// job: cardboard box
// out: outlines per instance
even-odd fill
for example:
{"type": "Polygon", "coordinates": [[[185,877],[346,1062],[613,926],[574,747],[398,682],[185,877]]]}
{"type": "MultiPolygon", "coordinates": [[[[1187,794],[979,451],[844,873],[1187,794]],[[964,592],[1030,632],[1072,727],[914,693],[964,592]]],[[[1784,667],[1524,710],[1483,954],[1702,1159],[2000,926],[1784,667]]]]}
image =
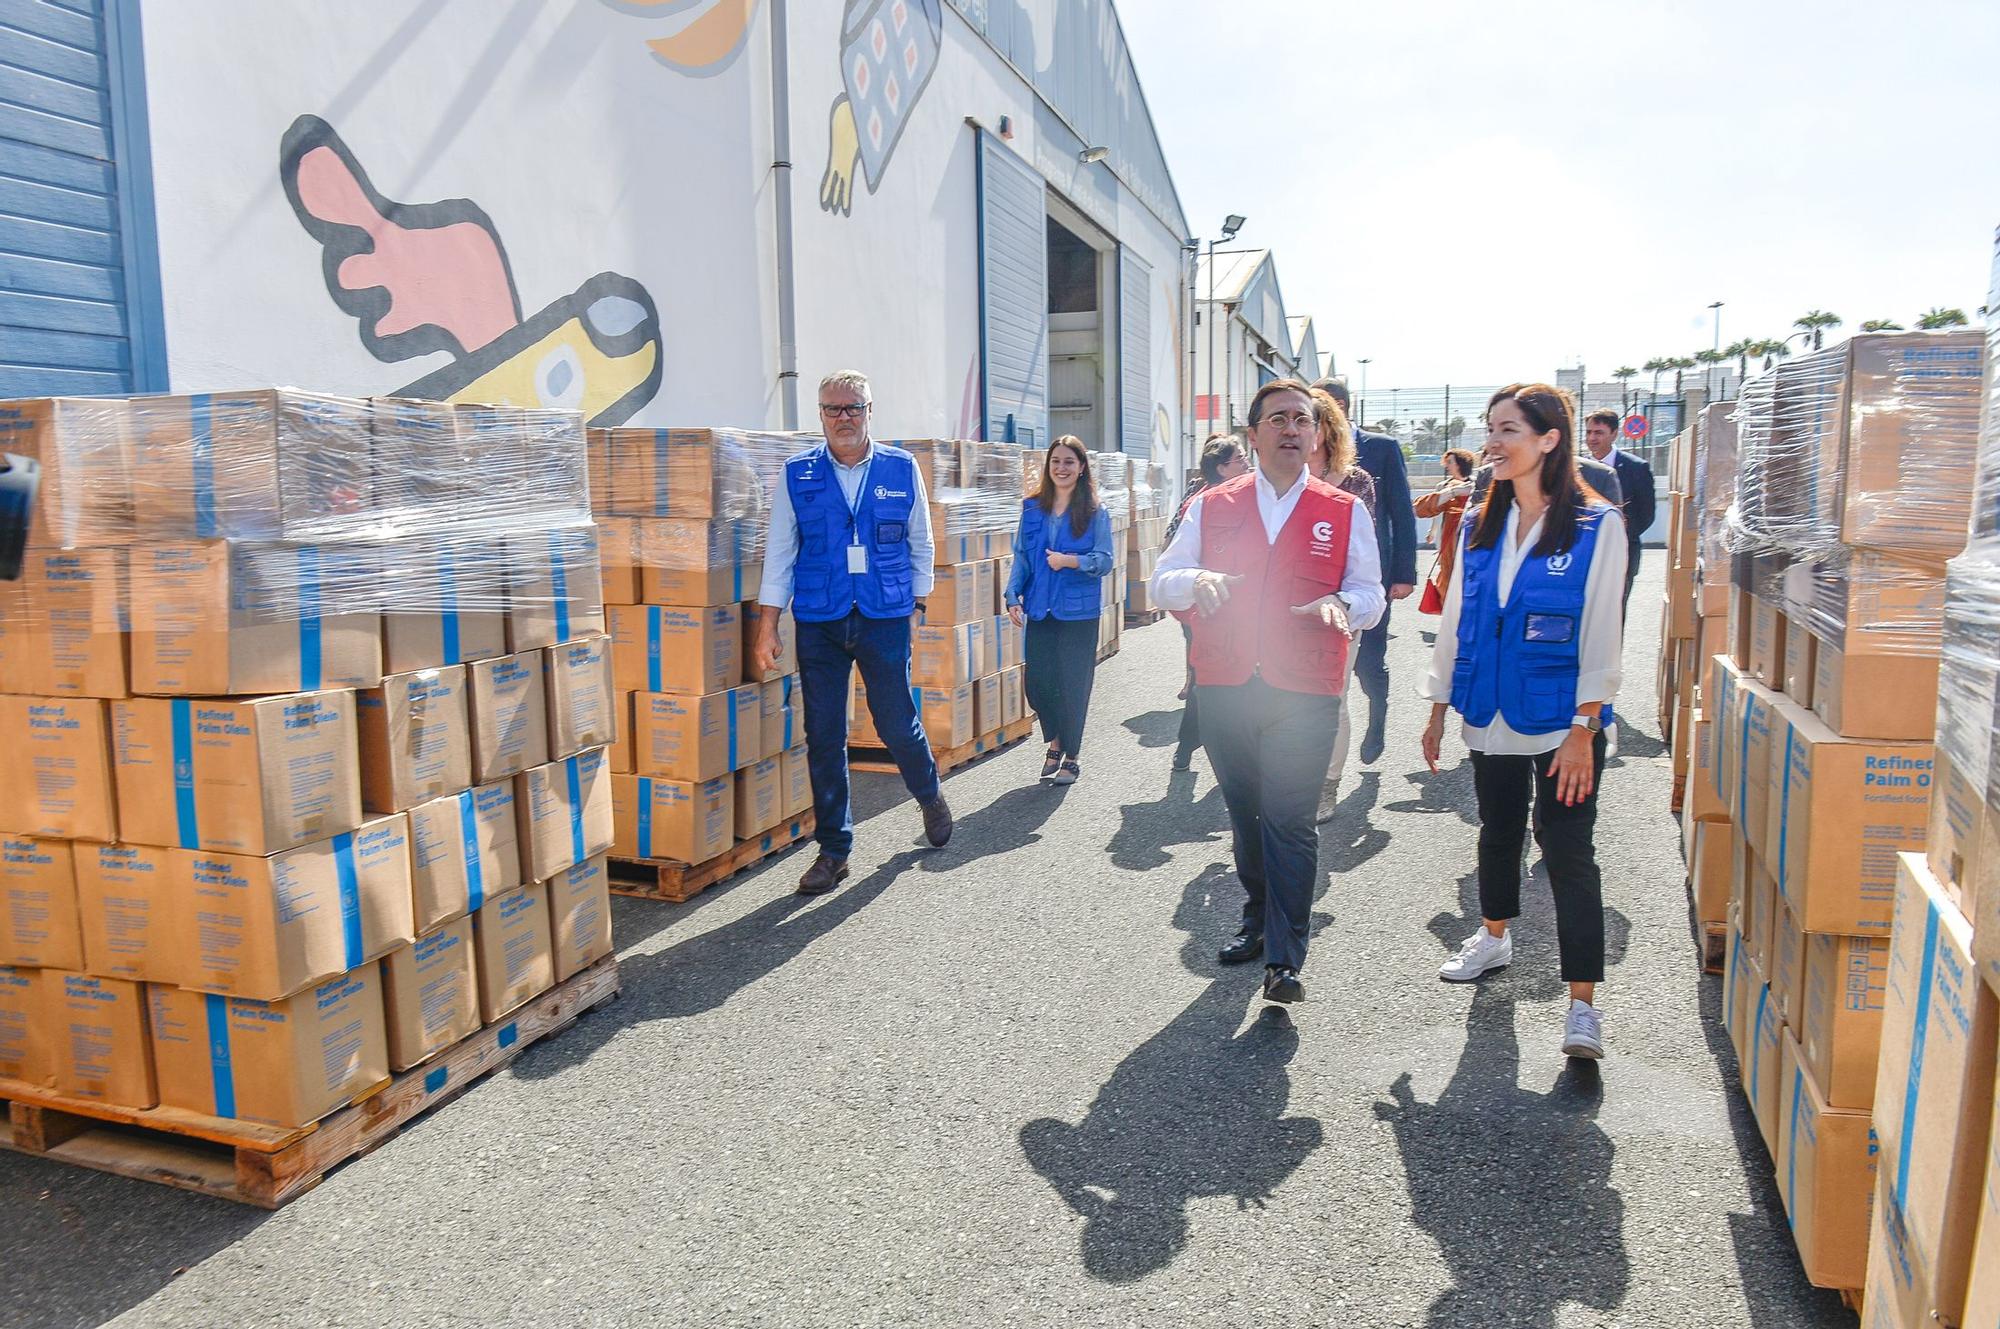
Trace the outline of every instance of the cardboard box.
{"type": "Polygon", "coordinates": [[[510,537],[507,543],[510,579],[506,625],[508,650],[517,653],[536,650],[585,636],[602,635],[607,629],[594,526],[561,528],[510,537]]]}
{"type": "Polygon", "coordinates": [[[948,689],[926,687],[912,690],[924,732],[933,748],[942,750],[970,743],[977,737],[973,722],[973,684],[967,683],[948,689]]]}
{"type": "Polygon", "coordinates": [[[420,934],[432,932],[442,923],[482,908],[488,898],[510,893],[523,885],[518,839],[518,818],[514,778],[507,778],[423,804],[409,810],[414,930],[420,934]]]}
{"type": "Polygon", "coordinates": [[[786,675],[761,684],[761,715],[763,730],[762,752],[765,757],[775,756],[804,742],[802,718],[794,708],[803,706],[799,676],[786,675]]]}
{"type": "Polygon", "coordinates": [[[1818,643],[1816,637],[1804,630],[1794,630],[1787,633],[1786,641],[1783,690],[1788,697],[1806,710],[1812,709],[1814,684],[1817,665],[1818,643]]]}
{"type": "Polygon", "coordinates": [[[0,964],[79,970],[85,965],[71,843],[9,835],[0,837],[0,964]]]}
{"type": "Polygon", "coordinates": [[[162,847],[80,843],[75,846],[76,898],[84,952],[80,968],[96,975],[138,981],[177,983],[181,976],[170,913],[176,895],[172,888],[176,851],[162,847]]]}
{"type": "Polygon", "coordinates": [[[481,1018],[484,1023],[493,1023],[554,985],[554,963],[547,888],[538,883],[490,901],[473,916],[481,1018]]]}
{"type": "Polygon", "coordinates": [[[1930,741],[1935,731],[1939,662],[1935,655],[1883,655],[1849,654],[1831,642],[1821,641],[1816,647],[1813,699],[1813,712],[1836,732],[1850,737],[1930,741]]]}
{"type": "Polygon", "coordinates": [[[1740,1064],[1742,1084],[1767,1149],[1773,1158],[1777,1157],[1780,1101],[1781,1049],[1784,1027],[1767,983],[1759,983],[1754,989],[1746,1016],[1745,1034],[1749,1044],[1748,1055],[1740,1064]]]}
{"type": "Polygon", "coordinates": [[[118,797],[114,794],[107,703],[96,699],[0,696],[0,731],[21,745],[12,760],[0,764],[0,829],[41,837],[109,841],[118,839],[118,797]]]}
{"type": "Polygon", "coordinates": [[[381,976],[372,964],[281,1000],[267,1002],[152,985],[147,990],[160,1104],[197,1113],[285,1127],[305,1126],[367,1093],[387,1078],[389,1070],[381,976]]]}
{"type": "Polygon", "coordinates": [[[187,988],[272,1002],[361,966],[414,938],[408,820],[400,813],[365,822],[359,829],[266,857],[174,849],[167,882],[170,953],[179,983],[187,988]]]}
{"type": "Polygon", "coordinates": [[[755,599],[762,580],[763,566],[756,556],[761,548],[761,532],[751,523],[736,519],[640,519],[636,526],[637,560],[641,568],[641,603],[693,606],[732,604],[755,599]]]}
{"type": "Polygon", "coordinates": [[[56,1089],[71,1096],[133,1108],[153,1108],[159,1101],[143,986],[133,982],[53,969],[43,971],[49,1023],[49,1037],[56,1089]]]}
{"type": "Polygon", "coordinates": [[[1771,815],[1774,796],[1772,773],[1782,774],[1784,768],[1780,763],[1784,741],[1782,695],[1747,680],[1742,690],[1744,719],[1738,736],[1742,745],[1737,804],[1733,818],[1744,838],[1769,863],[1775,864],[1776,818],[1771,815]]]}
{"type": "Polygon", "coordinates": [[[473,663],[467,670],[472,736],[472,782],[485,783],[504,778],[549,761],[549,712],[541,652],[527,651],[473,663]]]}
{"type": "Polygon", "coordinates": [[[1024,668],[1012,668],[1003,670],[1000,675],[1002,686],[1002,725],[1013,725],[1025,717],[1024,684],[1024,668]]]}
{"type": "Polygon", "coordinates": [[[1787,620],[1783,608],[1753,595],[1751,609],[1750,674],[1775,690],[1782,691],[1784,683],[1785,655],[1787,635],[1787,620]]]}
{"type": "Polygon", "coordinates": [[[1959,894],[1961,907],[1977,925],[1978,917],[1971,898],[1982,876],[1982,842],[1988,778],[1983,762],[1976,772],[1962,771],[1941,742],[1934,750],[1934,780],[1924,848],[1934,875],[1949,889],[1959,894]]]}
{"type": "Polygon", "coordinates": [[[953,687],[976,679],[985,637],[989,629],[987,620],[946,625],[920,626],[912,628],[910,679],[918,686],[953,687]]]}
{"type": "Polygon", "coordinates": [[[1802,932],[1792,912],[1781,899],[1775,902],[1769,973],[1773,999],[1781,1019],[1789,1030],[1800,1030],[1805,997],[1806,934],[1802,932]]]}
{"type": "Polygon", "coordinates": [[[405,1071],[477,1032],[481,1025],[472,920],[464,916],[445,923],[386,955],[381,961],[388,1064],[394,1071],[405,1071]]]}
{"type": "MultiPolygon", "coordinates": [[[[1994,1133],[1986,1159],[1984,1184],[1979,1189],[1980,1212],[1977,1218],[1975,1244],[1971,1259],[1964,1310],[1960,1320],[1961,1324],[1972,1326],[2000,1323],[2000,1133],[1994,1133]]],[[[0,1020],[4,1020],[4,1005],[0,1005],[0,1020]]],[[[4,1034],[0,1034],[0,1046],[4,1046],[4,1034]]],[[[0,1061],[0,1074],[4,1074],[4,1063],[0,1061]]]]}
{"type": "Polygon", "coordinates": [[[360,691],[355,699],[363,809],[371,813],[397,812],[466,787],[471,783],[471,738],[466,667],[454,666],[386,676],[380,687],[360,691]]]}
{"type": "Polygon", "coordinates": [[[783,790],[784,817],[788,819],[814,810],[814,801],[810,784],[810,771],[805,748],[789,749],[781,754],[783,790]]]}
{"type": "Polygon", "coordinates": [[[527,881],[543,881],[563,869],[610,849],[614,840],[611,777],[604,749],[594,749],[522,772],[516,779],[518,830],[523,876],[527,881]]]}
{"type": "Polygon", "coordinates": [[[507,567],[504,541],[452,538],[436,540],[434,547],[421,551],[402,572],[405,601],[439,606],[435,612],[394,612],[383,615],[384,670],[392,674],[465,663],[506,654],[506,616],[501,607],[505,594],[497,570],[507,567]]]}
{"type": "Polygon", "coordinates": [[[716,857],[733,847],[734,781],[729,776],[703,782],[680,781],[642,776],[614,776],[612,782],[616,839],[611,851],[614,857],[700,863],[716,857]]]}
{"type": "Polygon", "coordinates": [[[797,652],[797,624],[789,609],[782,610],[777,618],[776,631],[779,643],[779,652],[771,670],[761,673],[755,668],[754,643],[761,619],[761,607],[753,601],[742,606],[742,682],[763,683],[795,674],[800,667],[797,652]]]}
{"type": "Polygon", "coordinates": [[[1946,897],[1920,854],[1900,855],[1873,1119],[1880,1146],[1880,1180],[1872,1238],[1886,1253],[1887,1284],[1878,1287],[1871,1267],[1869,1296],[1891,1302],[1902,1319],[1915,1323],[1935,1310],[1945,1323],[1955,1323],[1964,1298],[1984,1176],[1994,1092],[1995,996],[1977,977],[1971,961],[1971,928],[1946,897]]]}
{"type": "MultiPolygon", "coordinates": [[[[996,615],[1003,615],[1006,610],[1005,598],[1006,590],[1011,581],[1015,557],[1010,553],[1002,555],[988,555],[994,559],[995,596],[990,611],[996,615]]],[[[1012,533],[1008,531],[1006,537],[1011,547],[1012,533]]]]}
{"type": "Polygon", "coordinates": [[[762,686],[744,685],[703,696],[642,692],[634,695],[634,773],[675,780],[701,781],[727,775],[760,758],[765,746],[762,686]]]}
{"type": "Polygon", "coordinates": [[[544,687],[548,708],[548,740],[550,757],[567,757],[588,748],[606,746],[617,739],[616,708],[612,674],[610,637],[601,634],[548,648],[544,653],[544,687]]]}
{"type": "Polygon", "coordinates": [[[38,542],[51,546],[94,547],[127,543],[133,536],[132,462],[130,404],[115,398],[36,398],[0,401],[0,450],[36,458],[43,466],[31,525],[38,542]]]}
{"type": "Polygon", "coordinates": [[[1860,937],[1807,934],[1802,1008],[1799,1037],[1804,1060],[1825,1101],[1844,1110],[1868,1111],[1874,1102],[1890,943],[1888,936],[1860,937]]]}
{"type": "Polygon", "coordinates": [[[0,1080],[11,1080],[43,1088],[54,1083],[53,1051],[49,1043],[54,1024],[50,1006],[48,974],[58,971],[0,965],[0,1080]]]}
{"type": "Polygon", "coordinates": [[[613,645],[613,671],[618,691],[707,694],[733,687],[740,679],[743,671],[741,611],[739,606],[680,607],[644,605],[612,607],[608,616],[613,645]]]}
{"type": "Polygon", "coordinates": [[[785,819],[783,774],[779,758],[771,758],[742,769],[734,775],[734,837],[739,840],[752,839],[785,819]]]}
{"type": "Polygon", "coordinates": [[[643,603],[642,579],[637,556],[638,519],[608,515],[601,510],[593,514],[593,521],[597,528],[600,565],[600,577],[605,605],[643,603]]]}
{"type": "Polygon", "coordinates": [[[606,856],[600,854],[556,874],[547,882],[553,933],[554,976],[557,983],[565,980],[613,952],[608,867],[606,856]]]}
{"type": "Polygon", "coordinates": [[[1002,689],[1000,676],[996,673],[982,678],[973,685],[973,729],[976,734],[982,736],[995,733],[1002,727],[1002,689]]]}
{"type": "Polygon", "coordinates": [[[1702,923],[1721,923],[1726,917],[1732,886],[1732,828],[1727,821],[1689,822],[1694,829],[1694,847],[1689,859],[1691,892],[1695,901],[1697,920],[1702,923]]]}
{"type": "Polygon", "coordinates": [[[356,555],[321,546],[247,546],[215,541],[191,544],[134,546],[130,555],[131,687],[137,693],[184,696],[255,695],[377,685],[383,673],[381,626],[378,614],[321,612],[329,595],[337,607],[365,577],[356,555]]]}
{"type": "Polygon", "coordinates": [[[1961,884],[1961,907],[1974,925],[1974,956],[1985,981],[2000,992],[2000,786],[1989,787],[1981,812],[1977,854],[1971,856],[1972,867],[1968,881],[1961,884]]]}
{"type": "Polygon", "coordinates": [[[136,698],[113,703],[119,827],[126,842],[264,855],[354,829],[362,822],[355,694],[345,690],[293,694],[245,700],[136,698]]]}
{"type": "Polygon", "coordinates": [[[36,682],[39,675],[35,662],[39,650],[32,631],[25,590],[19,582],[0,582],[0,694],[30,695],[37,693],[36,682]]]}
{"type": "Polygon", "coordinates": [[[1010,562],[1014,553],[1014,545],[1015,527],[994,527],[985,532],[983,556],[986,560],[996,560],[996,578],[1000,576],[997,561],[1004,559],[1010,562]]]}
{"type": "Polygon", "coordinates": [[[1790,1032],[1784,1035],[1779,1077],[1782,1113],[1775,1163],[1780,1192],[1808,1280],[1816,1286],[1842,1289],[1863,1286],[1866,1278],[1870,1210],[1876,1181],[1875,1155],[1869,1113],[1832,1109],[1814,1081],[1790,1032]]]}
{"type": "Polygon", "coordinates": [[[1720,747],[1718,726],[1708,718],[1705,709],[1691,712],[1690,769],[1685,789],[1682,816],[1697,821],[1728,820],[1732,806],[1725,803],[1718,788],[1716,765],[1720,747]]]}
{"type": "Polygon", "coordinates": [[[1753,961],[1733,910],[1725,935],[1725,951],[1723,972],[1721,1021],[1740,1066],[1746,1061],[1749,1048],[1747,1039],[1748,1015],[1752,1002],[1752,984],[1753,961]]]}
{"type": "Polygon", "coordinates": [[[125,548],[29,551],[23,562],[20,608],[28,625],[24,655],[28,675],[15,691],[32,694],[77,697],[119,698],[129,694],[128,649],[128,557],[125,548]]]}
{"type": "Polygon", "coordinates": [[[1928,822],[1933,763],[1931,745],[1846,739],[1786,701],[1786,734],[1776,791],[1778,807],[1773,819],[1777,853],[1771,865],[1806,931],[1851,935],[1879,934],[1888,928],[1893,910],[1897,853],[1921,849],[1928,822]]]}
{"type": "Polygon", "coordinates": [[[989,607],[993,597],[992,566],[987,560],[980,560],[936,568],[935,588],[923,598],[924,604],[918,616],[918,625],[926,627],[950,626],[982,621],[990,617],[989,607]]]}
{"type": "Polygon", "coordinates": [[[1004,614],[991,621],[989,653],[984,661],[992,666],[986,673],[1003,672],[1022,667],[1025,662],[1025,628],[1015,626],[1004,614]]]}
{"type": "Polygon", "coordinates": [[[703,429],[662,430],[621,428],[606,430],[612,511],[632,516],[706,518],[742,505],[753,473],[743,439],[732,431],[703,429]]]}

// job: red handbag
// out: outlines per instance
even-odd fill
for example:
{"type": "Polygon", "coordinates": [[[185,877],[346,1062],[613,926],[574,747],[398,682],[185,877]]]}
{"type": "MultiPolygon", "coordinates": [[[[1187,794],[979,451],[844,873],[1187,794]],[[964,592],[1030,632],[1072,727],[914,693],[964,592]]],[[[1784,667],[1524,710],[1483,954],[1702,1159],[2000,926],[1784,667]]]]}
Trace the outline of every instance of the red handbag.
{"type": "Polygon", "coordinates": [[[1434,578],[1426,582],[1418,607],[1420,613],[1431,615],[1441,615],[1443,607],[1443,598],[1434,578]]]}

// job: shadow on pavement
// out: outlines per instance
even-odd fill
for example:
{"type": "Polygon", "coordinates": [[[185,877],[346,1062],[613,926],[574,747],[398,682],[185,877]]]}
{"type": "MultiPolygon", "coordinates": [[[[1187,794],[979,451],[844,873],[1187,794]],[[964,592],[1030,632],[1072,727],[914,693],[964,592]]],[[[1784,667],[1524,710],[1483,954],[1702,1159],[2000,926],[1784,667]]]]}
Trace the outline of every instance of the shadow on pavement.
{"type": "Polygon", "coordinates": [[[1595,1063],[1570,1060],[1546,1094],[1520,1087],[1514,997],[1490,981],[1475,992],[1467,1021],[1467,1041],[1454,1075],[1433,1104],[1415,1099],[1407,1072],[1396,1080],[1375,1114],[1391,1126],[1404,1164],[1414,1223],[1434,1239],[1454,1282],[1432,1305],[1428,1323],[1436,1329],[1489,1324],[1556,1329],[1559,1308],[1570,1301],[1601,1312],[1616,1311],[1630,1291],[1631,1261],[1624,1242],[1624,1201],[1610,1183],[1615,1147],[1596,1119],[1603,1092],[1595,1063]]]}
{"type": "Polygon", "coordinates": [[[1171,747],[1177,744],[1183,710],[1178,707],[1170,710],[1156,710],[1135,715],[1123,721],[1123,728],[1134,734],[1141,749],[1171,747]]]}
{"type": "Polygon", "coordinates": [[[1200,799],[1192,797],[1198,778],[1194,771],[1168,773],[1166,791],[1159,800],[1123,804],[1120,809],[1121,824],[1105,848],[1115,866],[1137,872],[1163,867],[1172,860],[1172,846],[1208,843],[1227,833],[1228,824],[1220,787],[1212,782],[1200,799]]]}
{"type": "Polygon", "coordinates": [[[251,1233],[273,1215],[230,1202],[26,1156],[0,1153],[0,1272],[0,1324],[16,1327],[98,1325],[143,1302],[183,1272],[251,1233]]]}
{"type": "Polygon", "coordinates": [[[1435,774],[1423,769],[1408,773],[1401,778],[1417,788],[1418,797],[1384,804],[1384,811],[1416,813],[1423,815],[1454,815],[1467,824],[1477,827],[1478,820],[1471,762],[1467,757],[1435,774]]]}
{"type": "MultiPolygon", "coordinates": [[[[1084,1220],[1080,1255],[1085,1270],[1099,1282],[1132,1283],[1166,1267],[1185,1249],[1190,1235],[1189,1204],[1197,1198],[1231,1197],[1240,1208],[1262,1207],[1325,1137],[1319,1119],[1285,1115],[1292,1087],[1288,1068],[1300,1039],[1285,1009],[1265,1006],[1244,1028],[1245,1008],[1256,983],[1233,975],[1217,976],[1175,1020],[1127,1056],[1098,1093],[1080,1124],[1044,1117],[1025,1124],[1018,1137],[1028,1162],[1084,1220]]],[[[1242,893],[1230,870],[1213,864],[1187,886],[1173,922],[1189,934],[1182,962],[1196,973],[1215,974],[1213,947],[1235,931],[1242,893]]]]}

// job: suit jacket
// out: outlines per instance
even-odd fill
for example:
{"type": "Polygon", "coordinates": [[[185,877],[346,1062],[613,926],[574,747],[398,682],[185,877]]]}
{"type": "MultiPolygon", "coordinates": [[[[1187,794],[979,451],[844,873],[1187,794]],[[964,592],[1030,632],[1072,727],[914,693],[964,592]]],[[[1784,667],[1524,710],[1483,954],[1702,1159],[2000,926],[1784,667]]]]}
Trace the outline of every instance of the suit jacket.
{"type": "MultiPolygon", "coordinates": [[[[1623,508],[1623,493],[1618,473],[1615,469],[1586,454],[1578,456],[1580,474],[1584,482],[1609,504],[1623,508]]],[[[1472,507],[1482,503],[1491,480],[1491,464],[1486,464],[1479,467],[1475,474],[1475,490],[1471,503],[1472,507]]]]}
{"type": "Polygon", "coordinates": [[[1384,585],[1417,585],[1417,533],[1406,463],[1400,445],[1391,437],[1355,428],[1354,433],[1358,464],[1375,480],[1377,518],[1375,527],[1384,585]]]}
{"type": "Polygon", "coordinates": [[[1636,551],[1641,543],[1641,537],[1657,517],[1655,478],[1646,460],[1619,449],[1613,449],[1611,464],[1617,475],[1622,492],[1621,508],[1624,516],[1629,547],[1636,551]]]}

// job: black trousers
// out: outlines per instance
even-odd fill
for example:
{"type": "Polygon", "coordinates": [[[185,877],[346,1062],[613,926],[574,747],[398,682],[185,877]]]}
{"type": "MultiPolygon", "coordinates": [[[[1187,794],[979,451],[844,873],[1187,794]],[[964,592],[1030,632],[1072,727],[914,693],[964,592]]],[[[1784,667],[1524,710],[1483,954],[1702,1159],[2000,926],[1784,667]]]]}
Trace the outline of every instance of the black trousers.
{"type": "Polygon", "coordinates": [[[1386,721],[1386,710],[1389,694],[1389,678],[1386,657],[1393,601],[1385,605],[1379,623],[1360,634],[1356,657],[1356,680],[1369,703],[1369,728],[1371,733],[1379,734],[1386,721]]]}
{"type": "Polygon", "coordinates": [[[1079,755],[1095,675],[1098,620],[1065,621],[1050,617],[1029,621],[1026,628],[1024,688],[1029,702],[1040,718],[1044,743],[1060,745],[1064,754],[1073,758],[1079,755]]]}
{"type": "Polygon", "coordinates": [[[1605,736],[1600,732],[1593,741],[1594,775],[1590,796],[1575,805],[1564,805],[1557,797],[1556,782],[1547,774],[1554,752],[1530,756],[1471,753],[1480,823],[1478,850],[1480,910],[1484,918],[1503,921],[1519,917],[1524,847],[1532,809],[1533,830],[1547,869],[1556,908],[1561,977],[1564,982],[1600,982],[1603,978],[1605,948],[1601,874],[1594,853],[1594,824],[1606,753],[1605,736]]]}
{"type": "MultiPolygon", "coordinates": [[[[1190,658],[1186,670],[1186,697],[1178,735],[1176,758],[1182,761],[1187,761],[1201,744],[1199,713],[1197,705],[1197,692],[1190,658]]],[[[1191,651],[1192,631],[1186,624],[1182,624],[1185,650],[1191,651]]]]}

